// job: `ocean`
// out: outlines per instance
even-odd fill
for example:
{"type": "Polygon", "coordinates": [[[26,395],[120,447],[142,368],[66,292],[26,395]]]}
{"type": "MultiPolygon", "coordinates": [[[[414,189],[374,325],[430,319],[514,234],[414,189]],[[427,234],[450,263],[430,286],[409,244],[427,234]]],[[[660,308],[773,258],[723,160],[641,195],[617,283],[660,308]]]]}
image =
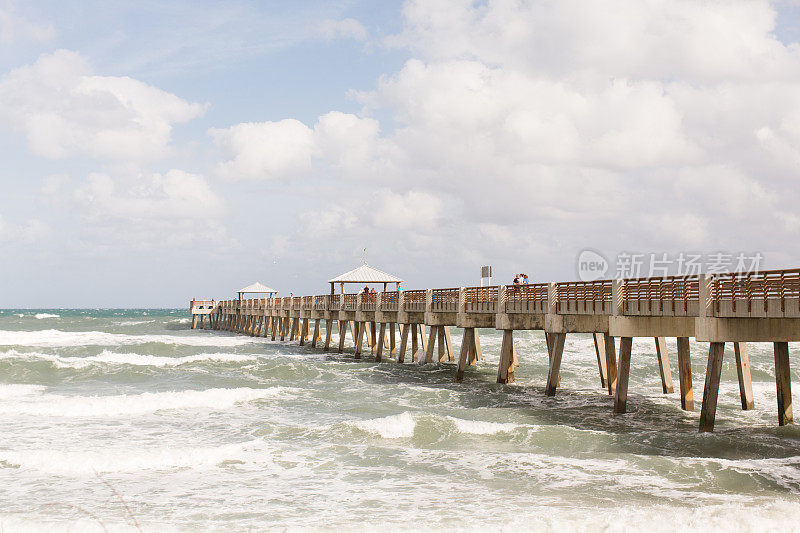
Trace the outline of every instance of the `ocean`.
{"type": "MultiPolygon", "coordinates": [[[[668,339],[675,393],[662,395],[653,339],[634,340],[627,415],[613,415],[613,399],[601,388],[591,335],[567,335],[560,387],[555,397],[544,397],[547,357],[543,332],[515,333],[520,362],[513,385],[495,384],[501,337],[493,330],[479,330],[485,360],[467,370],[463,384],[453,383],[453,364],[379,363],[292,344],[191,328],[187,310],[5,310],[0,313],[0,531],[108,531],[391,530],[649,530],[798,530],[800,521],[800,427],[778,427],[771,344],[749,344],[756,409],[741,411],[732,349],[726,348],[715,433],[697,433],[708,345],[691,343],[696,412],[680,411],[675,340],[668,339]]],[[[451,331],[457,354],[461,330],[451,331]]],[[[791,373],[798,384],[799,363],[791,373]]]]}

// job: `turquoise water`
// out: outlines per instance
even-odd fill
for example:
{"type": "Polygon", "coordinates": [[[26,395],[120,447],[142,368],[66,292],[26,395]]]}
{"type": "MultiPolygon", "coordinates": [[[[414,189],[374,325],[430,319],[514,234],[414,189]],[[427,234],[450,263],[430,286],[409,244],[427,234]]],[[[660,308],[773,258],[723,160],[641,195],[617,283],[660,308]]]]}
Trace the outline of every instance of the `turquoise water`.
{"type": "MultiPolygon", "coordinates": [[[[696,433],[708,345],[692,344],[696,412],[681,412],[678,394],[662,395],[652,338],[635,340],[627,415],[612,415],[613,400],[601,389],[591,335],[568,335],[562,365],[562,386],[555,398],[544,397],[547,356],[542,332],[516,332],[520,363],[514,385],[494,384],[501,337],[492,330],[480,330],[485,360],[467,371],[463,385],[453,383],[454,366],[379,363],[258,338],[190,329],[186,310],[0,310],[0,527],[4,531],[53,529],[58,531],[147,530],[353,529],[358,530],[436,529],[617,530],[797,529],[800,512],[800,428],[777,428],[771,345],[750,344],[756,410],[741,412],[732,352],[726,351],[715,434],[696,433]]],[[[677,390],[675,343],[668,343],[677,390]]],[[[452,329],[457,353],[461,331],[452,329]]],[[[796,384],[800,364],[791,372],[796,384]]]]}

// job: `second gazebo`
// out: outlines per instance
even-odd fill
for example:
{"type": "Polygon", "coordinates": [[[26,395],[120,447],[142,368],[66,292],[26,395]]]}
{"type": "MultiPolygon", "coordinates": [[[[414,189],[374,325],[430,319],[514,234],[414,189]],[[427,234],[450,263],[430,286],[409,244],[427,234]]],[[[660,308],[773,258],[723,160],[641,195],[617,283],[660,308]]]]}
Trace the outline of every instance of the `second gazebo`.
{"type": "Polygon", "coordinates": [[[335,278],[329,280],[331,287],[331,294],[335,294],[335,285],[340,283],[341,293],[344,294],[344,290],[345,284],[351,283],[360,284],[371,284],[382,283],[385,293],[389,283],[395,283],[398,289],[403,280],[395,276],[371,267],[365,262],[364,264],[335,278]]]}

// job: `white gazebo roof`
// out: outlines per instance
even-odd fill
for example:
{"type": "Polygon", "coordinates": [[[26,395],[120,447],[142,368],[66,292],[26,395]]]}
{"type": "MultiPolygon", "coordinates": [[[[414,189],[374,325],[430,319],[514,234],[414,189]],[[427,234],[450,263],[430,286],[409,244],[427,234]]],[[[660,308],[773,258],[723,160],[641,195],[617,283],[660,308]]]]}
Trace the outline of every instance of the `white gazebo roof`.
{"type": "Polygon", "coordinates": [[[259,293],[274,294],[278,293],[278,291],[264,285],[259,282],[256,282],[236,292],[241,293],[259,293]]]}
{"type": "Polygon", "coordinates": [[[328,281],[330,283],[399,283],[403,281],[402,279],[374,268],[365,263],[360,266],[328,281]]]}

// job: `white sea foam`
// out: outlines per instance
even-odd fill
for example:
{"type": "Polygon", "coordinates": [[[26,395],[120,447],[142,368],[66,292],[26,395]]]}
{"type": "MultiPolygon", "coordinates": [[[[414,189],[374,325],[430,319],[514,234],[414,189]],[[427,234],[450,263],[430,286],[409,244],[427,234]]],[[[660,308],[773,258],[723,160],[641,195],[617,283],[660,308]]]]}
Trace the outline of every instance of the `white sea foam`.
{"type": "Polygon", "coordinates": [[[224,410],[240,406],[247,403],[268,398],[274,398],[289,394],[297,389],[283,387],[273,387],[264,389],[242,388],[215,388],[198,391],[194,390],[100,396],[72,396],[44,393],[40,390],[38,394],[29,393],[19,394],[0,402],[0,414],[8,415],[66,417],[71,418],[96,417],[122,417],[143,415],[160,411],[201,409],[224,410]]]}
{"type": "Polygon", "coordinates": [[[454,423],[458,431],[462,433],[481,435],[487,435],[501,433],[507,433],[519,428],[526,427],[534,428],[537,426],[526,426],[521,424],[492,422],[475,420],[467,420],[448,416],[447,419],[454,423]]]}
{"type": "Polygon", "coordinates": [[[408,438],[413,436],[416,425],[416,421],[412,415],[408,412],[404,412],[399,414],[380,418],[349,422],[352,425],[364,431],[378,435],[383,438],[387,439],[408,438]]]}
{"type": "Polygon", "coordinates": [[[0,346],[66,347],[71,346],[101,346],[130,345],[148,343],[176,344],[194,346],[235,346],[249,344],[257,341],[253,338],[217,335],[195,335],[189,336],[167,335],[135,335],[111,333],[96,331],[64,331],[52,329],[35,331],[16,331],[0,330],[0,346]]]}
{"type": "Polygon", "coordinates": [[[128,353],[121,353],[105,350],[95,356],[77,357],[66,357],[38,352],[21,352],[13,349],[0,353],[0,359],[42,360],[50,362],[58,368],[73,368],[80,369],[95,365],[124,364],[138,366],[169,367],[176,367],[193,363],[210,362],[241,362],[256,361],[259,356],[250,354],[216,353],[204,353],[180,357],[155,356],[146,354],[128,353]]]}
{"type": "Polygon", "coordinates": [[[44,386],[32,384],[4,384],[0,386],[0,400],[4,400],[34,395],[42,392],[45,388],[44,386]]]}
{"type": "Polygon", "coordinates": [[[38,313],[34,315],[36,319],[42,320],[40,319],[56,318],[60,318],[60,315],[56,314],[40,313],[38,313]]]}
{"type": "Polygon", "coordinates": [[[54,450],[50,448],[27,450],[8,450],[0,451],[0,463],[23,469],[30,469],[57,475],[93,475],[97,473],[122,472],[138,472],[144,470],[164,470],[207,467],[214,466],[226,461],[241,461],[255,451],[264,451],[267,447],[261,439],[217,446],[136,448],[122,447],[73,451],[54,450]]]}
{"type": "Polygon", "coordinates": [[[123,326],[139,325],[156,322],[154,321],[156,320],[153,319],[149,320],[128,320],[117,322],[117,324],[123,326]]]}

